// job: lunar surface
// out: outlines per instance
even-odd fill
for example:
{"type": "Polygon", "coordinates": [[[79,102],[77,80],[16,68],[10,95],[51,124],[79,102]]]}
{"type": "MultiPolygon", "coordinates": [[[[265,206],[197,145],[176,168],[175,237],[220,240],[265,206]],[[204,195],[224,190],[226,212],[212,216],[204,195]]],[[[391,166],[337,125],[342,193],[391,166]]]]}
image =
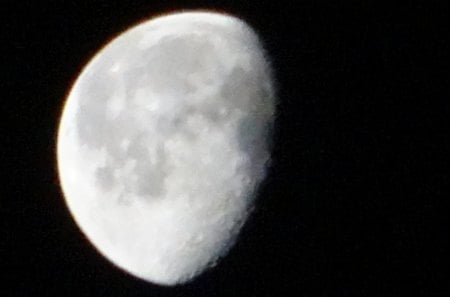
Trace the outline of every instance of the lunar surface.
{"type": "Polygon", "coordinates": [[[68,208],[80,228],[100,253],[118,267],[139,278],[161,285],[173,285],[188,282],[214,264],[229,251],[254,206],[258,188],[265,176],[270,159],[270,134],[275,112],[275,97],[270,66],[257,35],[245,22],[233,16],[209,12],[183,12],[158,17],[138,25],[121,34],[100,50],[82,71],[72,88],[65,104],[60,124],[57,145],[58,170],[63,191],[68,208]]]}

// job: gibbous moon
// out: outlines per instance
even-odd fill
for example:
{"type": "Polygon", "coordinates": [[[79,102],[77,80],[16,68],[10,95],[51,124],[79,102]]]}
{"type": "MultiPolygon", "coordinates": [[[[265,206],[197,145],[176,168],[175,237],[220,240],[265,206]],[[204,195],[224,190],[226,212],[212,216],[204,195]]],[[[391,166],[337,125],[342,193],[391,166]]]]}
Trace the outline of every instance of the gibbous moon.
{"type": "Polygon", "coordinates": [[[254,204],[258,187],[265,177],[270,159],[271,130],[275,113],[275,96],[270,66],[256,33],[243,21],[230,15],[208,12],[183,12],[158,17],[138,25],[121,34],[99,51],[82,71],[69,93],[60,122],[57,144],[57,156],[60,181],[68,208],[80,228],[101,254],[118,267],[139,278],[161,285],[173,285],[188,282],[214,264],[232,247],[254,204]]]}

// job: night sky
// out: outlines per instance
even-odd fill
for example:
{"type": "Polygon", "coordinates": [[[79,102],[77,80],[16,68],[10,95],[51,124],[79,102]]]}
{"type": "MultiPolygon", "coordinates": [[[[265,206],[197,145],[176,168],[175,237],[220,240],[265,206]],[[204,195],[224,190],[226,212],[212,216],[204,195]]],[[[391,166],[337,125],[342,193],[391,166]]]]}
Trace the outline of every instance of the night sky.
{"type": "Polygon", "coordinates": [[[0,158],[2,182],[0,187],[1,235],[0,240],[1,296],[164,296],[191,297],[238,296],[361,297],[450,296],[450,190],[450,10],[444,1],[410,1],[408,5],[382,5],[377,1],[291,1],[290,6],[278,1],[3,1],[0,19],[1,61],[1,110],[3,115],[0,158]],[[70,87],[85,64],[107,42],[124,30],[155,15],[190,8],[206,8],[230,13],[242,18],[256,30],[271,58],[278,87],[278,103],[272,166],[267,180],[260,189],[256,211],[244,228],[237,244],[219,264],[189,284],[172,288],[152,285],[123,272],[101,256],[82,234],[67,209],[60,189],[56,168],[55,137],[63,104],[70,87]]]}

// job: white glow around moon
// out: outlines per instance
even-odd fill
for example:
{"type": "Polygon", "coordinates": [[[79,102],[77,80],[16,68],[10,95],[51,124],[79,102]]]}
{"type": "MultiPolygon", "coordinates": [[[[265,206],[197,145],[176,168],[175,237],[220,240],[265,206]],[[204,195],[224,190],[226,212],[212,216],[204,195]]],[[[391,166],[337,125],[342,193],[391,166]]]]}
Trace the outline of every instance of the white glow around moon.
{"type": "Polygon", "coordinates": [[[254,203],[255,194],[266,173],[270,155],[269,139],[275,111],[274,92],[270,68],[257,36],[251,28],[240,19],[223,14],[204,12],[183,12],[159,17],[134,27],[120,35],[100,51],[84,68],[68,96],[59,127],[57,150],[59,175],[67,204],[78,225],[97,249],[114,264],[135,276],[157,284],[171,285],[187,282],[212,265],[231,248],[254,203]]]}

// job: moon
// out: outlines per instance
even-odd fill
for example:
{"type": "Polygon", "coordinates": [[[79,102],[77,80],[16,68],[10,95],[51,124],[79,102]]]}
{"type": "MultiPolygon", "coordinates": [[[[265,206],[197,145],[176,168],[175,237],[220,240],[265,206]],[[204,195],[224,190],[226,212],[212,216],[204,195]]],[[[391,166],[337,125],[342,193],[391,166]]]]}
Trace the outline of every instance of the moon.
{"type": "Polygon", "coordinates": [[[188,11],[159,16],[137,25],[119,35],[102,48],[83,69],[72,87],[66,100],[59,125],[57,144],[58,173],[66,204],[77,225],[96,249],[117,267],[138,278],[160,285],[175,285],[188,282],[218,262],[236,242],[239,232],[255,206],[258,189],[267,174],[271,153],[271,135],[275,114],[275,93],[271,67],[265,51],[255,31],[241,19],[227,14],[204,11],[188,11]]]}

